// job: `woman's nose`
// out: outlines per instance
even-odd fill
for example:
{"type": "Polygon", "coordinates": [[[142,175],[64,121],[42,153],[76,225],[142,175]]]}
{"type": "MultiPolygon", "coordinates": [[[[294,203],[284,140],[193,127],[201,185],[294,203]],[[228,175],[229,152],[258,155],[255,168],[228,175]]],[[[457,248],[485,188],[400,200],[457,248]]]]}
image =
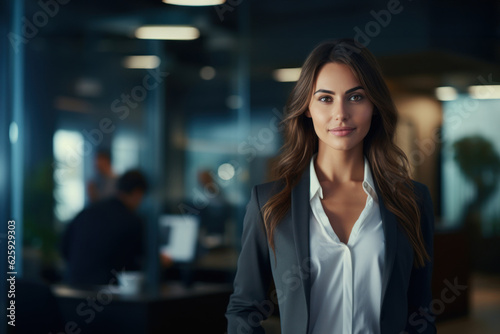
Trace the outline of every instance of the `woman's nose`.
{"type": "Polygon", "coordinates": [[[338,102],[334,104],[333,109],[335,119],[338,120],[343,121],[347,119],[348,117],[348,112],[346,109],[346,107],[342,101],[336,101],[338,102]]]}

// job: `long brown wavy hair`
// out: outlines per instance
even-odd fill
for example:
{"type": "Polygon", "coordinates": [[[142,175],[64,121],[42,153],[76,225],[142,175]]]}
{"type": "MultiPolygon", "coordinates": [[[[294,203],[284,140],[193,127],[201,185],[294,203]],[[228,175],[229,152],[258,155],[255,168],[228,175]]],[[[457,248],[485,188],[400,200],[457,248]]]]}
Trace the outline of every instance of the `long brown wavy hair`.
{"type": "Polygon", "coordinates": [[[425,261],[430,259],[425,248],[420,226],[420,211],[413,190],[413,184],[409,176],[409,164],[405,153],[394,144],[394,137],[397,120],[397,112],[376,60],[369,50],[351,39],[340,39],[322,43],[313,50],[304,63],[300,76],[287,101],[283,122],[284,128],[284,142],[276,171],[285,185],[282,190],[269,199],[262,209],[269,243],[274,252],[274,230],[290,209],[292,190],[309,164],[312,157],[318,150],[318,138],[314,130],[311,118],[306,116],[317,76],[321,68],[328,63],[338,63],[347,65],[354,73],[374,107],[370,129],[364,140],[363,149],[371,167],[374,179],[379,189],[385,205],[397,218],[399,223],[406,233],[412,245],[415,255],[414,266],[419,267],[425,266],[425,261]]]}

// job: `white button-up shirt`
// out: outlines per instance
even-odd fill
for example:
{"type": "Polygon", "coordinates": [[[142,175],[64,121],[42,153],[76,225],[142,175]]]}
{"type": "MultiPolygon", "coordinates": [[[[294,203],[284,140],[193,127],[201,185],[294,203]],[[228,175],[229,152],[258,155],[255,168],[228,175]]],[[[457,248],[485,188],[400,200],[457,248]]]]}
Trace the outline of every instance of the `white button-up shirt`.
{"type": "Polygon", "coordinates": [[[310,317],[309,334],[343,334],[380,333],[380,319],[382,284],[382,273],[384,264],[385,242],[381,217],[373,180],[368,161],[365,156],[363,189],[368,194],[365,206],[353,227],[350,235],[347,244],[341,242],[334,231],[324,210],[321,201],[323,193],[314,168],[314,155],[310,164],[310,205],[312,210],[310,217],[311,292],[310,297],[310,317]]]}

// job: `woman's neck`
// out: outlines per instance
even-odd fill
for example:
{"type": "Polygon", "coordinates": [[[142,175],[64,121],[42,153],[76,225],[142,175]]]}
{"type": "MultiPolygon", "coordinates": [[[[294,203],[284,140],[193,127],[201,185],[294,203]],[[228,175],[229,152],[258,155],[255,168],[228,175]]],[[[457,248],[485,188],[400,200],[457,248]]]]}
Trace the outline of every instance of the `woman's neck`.
{"type": "Polygon", "coordinates": [[[320,145],[315,162],[315,169],[319,182],[331,182],[340,184],[348,182],[361,182],[364,178],[364,158],[362,149],[355,149],[347,151],[335,150],[328,147],[323,149],[320,145]]]}

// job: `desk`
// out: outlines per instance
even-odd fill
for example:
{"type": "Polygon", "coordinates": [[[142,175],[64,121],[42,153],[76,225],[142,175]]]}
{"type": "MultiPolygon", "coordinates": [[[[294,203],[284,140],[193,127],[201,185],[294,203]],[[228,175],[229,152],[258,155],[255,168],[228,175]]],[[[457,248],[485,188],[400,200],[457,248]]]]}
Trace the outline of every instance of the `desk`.
{"type": "Polygon", "coordinates": [[[122,295],[115,286],[99,286],[92,289],[77,289],[63,285],[54,285],[52,289],[57,299],[66,324],[66,333],[82,334],[114,333],[123,334],[132,333],[136,334],[149,333],[214,333],[223,334],[226,329],[226,321],[224,315],[232,289],[232,284],[218,284],[196,283],[188,288],[177,282],[167,284],[162,286],[159,293],[143,293],[135,295],[122,295]]]}

